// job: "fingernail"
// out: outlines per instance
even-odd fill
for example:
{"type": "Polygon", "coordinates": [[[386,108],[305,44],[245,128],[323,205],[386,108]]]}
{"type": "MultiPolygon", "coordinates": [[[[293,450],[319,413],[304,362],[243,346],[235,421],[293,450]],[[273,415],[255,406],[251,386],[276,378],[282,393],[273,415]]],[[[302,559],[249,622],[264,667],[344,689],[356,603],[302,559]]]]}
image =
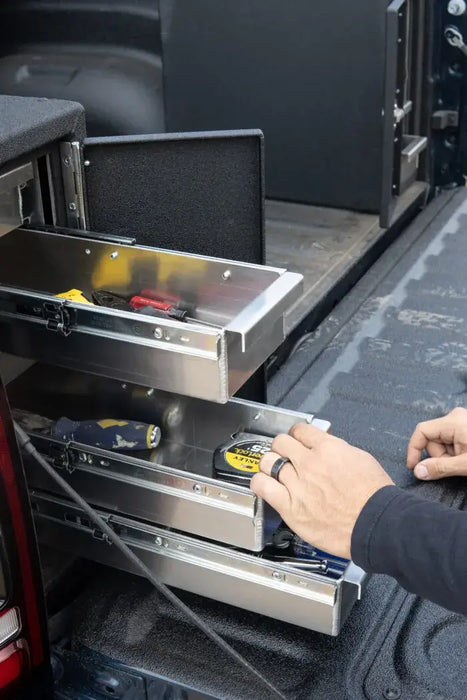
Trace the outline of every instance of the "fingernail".
{"type": "Polygon", "coordinates": [[[417,478],[425,480],[429,478],[429,472],[427,468],[424,464],[418,464],[415,468],[415,474],[417,478]]]}

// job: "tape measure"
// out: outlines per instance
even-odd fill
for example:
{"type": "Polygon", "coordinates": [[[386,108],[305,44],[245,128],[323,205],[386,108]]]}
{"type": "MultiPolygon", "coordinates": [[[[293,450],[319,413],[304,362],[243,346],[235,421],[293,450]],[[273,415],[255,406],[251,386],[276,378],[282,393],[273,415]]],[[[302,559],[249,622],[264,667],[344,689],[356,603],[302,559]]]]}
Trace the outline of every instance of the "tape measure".
{"type": "Polygon", "coordinates": [[[266,436],[247,433],[237,433],[227,442],[217,448],[214,453],[214,466],[215,476],[229,482],[248,484],[253,475],[259,471],[259,463],[264,454],[270,451],[273,439],[266,436]]]}

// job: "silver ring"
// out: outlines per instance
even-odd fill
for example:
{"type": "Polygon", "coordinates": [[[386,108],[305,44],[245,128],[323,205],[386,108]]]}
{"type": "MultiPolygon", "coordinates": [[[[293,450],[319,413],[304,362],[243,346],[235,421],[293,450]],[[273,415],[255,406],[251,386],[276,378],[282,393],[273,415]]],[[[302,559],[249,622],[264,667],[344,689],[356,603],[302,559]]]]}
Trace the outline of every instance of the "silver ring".
{"type": "Polygon", "coordinates": [[[274,463],[271,469],[271,471],[270,476],[276,480],[277,481],[279,481],[279,476],[281,471],[285,464],[291,461],[287,458],[279,457],[274,463]]]}

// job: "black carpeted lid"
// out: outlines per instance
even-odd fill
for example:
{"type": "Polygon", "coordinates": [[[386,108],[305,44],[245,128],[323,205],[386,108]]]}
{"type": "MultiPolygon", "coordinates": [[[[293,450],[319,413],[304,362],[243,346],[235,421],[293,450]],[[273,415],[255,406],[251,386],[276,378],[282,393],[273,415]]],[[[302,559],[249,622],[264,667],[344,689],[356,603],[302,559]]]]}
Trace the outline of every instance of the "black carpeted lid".
{"type": "Polygon", "coordinates": [[[254,263],[264,262],[264,207],[263,136],[260,130],[244,131],[189,133],[88,139],[85,143],[84,156],[89,163],[85,168],[90,230],[135,238],[139,244],[254,263]]]}

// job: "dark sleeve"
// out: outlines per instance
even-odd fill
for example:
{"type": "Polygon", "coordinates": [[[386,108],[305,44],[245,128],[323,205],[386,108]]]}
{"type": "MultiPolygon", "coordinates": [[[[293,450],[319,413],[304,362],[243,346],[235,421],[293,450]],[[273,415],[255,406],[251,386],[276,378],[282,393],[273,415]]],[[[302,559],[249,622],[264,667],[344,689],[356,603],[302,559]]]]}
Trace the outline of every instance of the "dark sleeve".
{"type": "Polygon", "coordinates": [[[355,525],[352,536],[351,549],[353,561],[368,573],[382,573],[392,576],[407,590],[453,611],[467,615],[467,513],[419,498],[392,485],[382,488],[372,496],[364,507],[355,525]]]}

